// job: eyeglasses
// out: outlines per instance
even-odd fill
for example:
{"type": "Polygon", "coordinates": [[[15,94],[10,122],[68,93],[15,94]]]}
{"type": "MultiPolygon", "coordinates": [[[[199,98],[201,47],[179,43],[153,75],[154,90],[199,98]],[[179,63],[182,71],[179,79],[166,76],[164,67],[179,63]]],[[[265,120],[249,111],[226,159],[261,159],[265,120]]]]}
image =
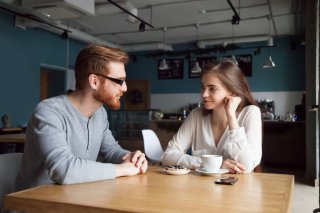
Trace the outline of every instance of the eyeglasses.
{"type": "Polygon", "coordinates": [[[102,74],[93,73],[91,74],[95,74],[95,75],[103,77],[121,86],[122,86],[125,81],[126,80],[122,80],[106,76],[102,74]]]}

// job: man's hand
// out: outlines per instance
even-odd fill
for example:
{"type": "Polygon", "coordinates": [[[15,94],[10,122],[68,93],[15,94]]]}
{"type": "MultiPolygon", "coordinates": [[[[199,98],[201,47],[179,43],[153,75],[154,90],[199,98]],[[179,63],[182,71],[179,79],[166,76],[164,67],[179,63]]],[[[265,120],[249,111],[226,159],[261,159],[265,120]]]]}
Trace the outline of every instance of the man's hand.
{"type": "Polygon", "coordinates": [[[125,176],[131,176],[136,175],[140,173],[140,169],[136,167],[133,163],[127,162],[125,162],[121,164],[114,164],[116,169],[116,177],[125,176]]]}
{"type": "Polygon", "coordinates": [[[122,159],[124,163],[127,162],[133,163],[137,169],[138,168],[140,171],[140,173],[145,173],[147,169],[148,165],[147,159],[145,158],[145,154],[138,150],[134,152],[131,152],[125,155],[122,159]]]}

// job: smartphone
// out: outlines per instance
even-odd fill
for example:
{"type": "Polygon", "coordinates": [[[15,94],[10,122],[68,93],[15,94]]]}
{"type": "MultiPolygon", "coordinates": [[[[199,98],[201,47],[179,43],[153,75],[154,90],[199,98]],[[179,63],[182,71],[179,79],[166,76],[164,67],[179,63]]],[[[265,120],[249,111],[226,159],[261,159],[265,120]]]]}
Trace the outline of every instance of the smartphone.
{"type": "Polygon", "coordinates": [[[236,182],[237,182],[238,178],[236,177],[222,177],[218,179],[214,182],[217,184],[232,185],[236,182]]]}

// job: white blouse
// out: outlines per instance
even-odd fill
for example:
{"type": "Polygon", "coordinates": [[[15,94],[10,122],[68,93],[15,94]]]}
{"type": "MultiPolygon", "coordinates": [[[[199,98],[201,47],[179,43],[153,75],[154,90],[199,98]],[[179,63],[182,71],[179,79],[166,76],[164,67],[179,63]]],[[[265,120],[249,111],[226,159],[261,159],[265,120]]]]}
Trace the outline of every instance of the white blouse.
{"type": "Polygon", "coordinates": [[[202,114],[202,108],[197,108],[192,111],[182,125],[177,133],[169,143],[162,158],[162,162],[164,165],[175,164],[185,165],[189,168],[194,169],[200,166],[201,162],[201,155],[206,154],[215,154],[222,155],[224,159],[233,159],[245,166],[247,172],[251,172],[260,163],[262,154],[262,128],[261,113],[259,107],[252,105],[246,107],[239,113],[237,118],[240,128],[233,130],[229,130],[229,126],[227,126],[217,146],[215,144],[211,126],[210,118],[211,114],[205,115],[202,114]],[[191,148],[191,155],[186,154],[191,148]]]}

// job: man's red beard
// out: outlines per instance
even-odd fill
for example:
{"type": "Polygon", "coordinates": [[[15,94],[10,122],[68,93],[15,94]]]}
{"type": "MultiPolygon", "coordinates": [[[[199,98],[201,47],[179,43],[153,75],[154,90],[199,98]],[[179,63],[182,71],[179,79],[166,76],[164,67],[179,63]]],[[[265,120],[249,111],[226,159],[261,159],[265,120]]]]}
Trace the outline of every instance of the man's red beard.
{"type": "Polygon", "coordinates": [[[93,94],[94,98],[105,105],[109,108],[113,110],[117,110],[119,109],[121,105],[120,100],[118,97],[120,97],[124,94],[123,93],[119,93],[119,94],[113,96],[109,94],[106,93],[104,89],[99,89],[101,90],[96,90],[93,94]]]}

